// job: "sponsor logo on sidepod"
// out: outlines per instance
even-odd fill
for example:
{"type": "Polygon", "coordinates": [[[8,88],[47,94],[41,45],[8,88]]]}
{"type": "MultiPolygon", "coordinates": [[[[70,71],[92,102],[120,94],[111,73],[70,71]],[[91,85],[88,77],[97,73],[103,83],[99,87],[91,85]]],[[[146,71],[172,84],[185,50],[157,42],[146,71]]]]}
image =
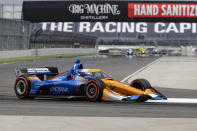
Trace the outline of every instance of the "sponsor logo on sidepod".
{"type": "Polygon", "coordinates": [[[52,91],[55,92],[60,93],[64,92],[64,93],[68,92],[68,88],[60,87],[52,87],[52,91]]]}

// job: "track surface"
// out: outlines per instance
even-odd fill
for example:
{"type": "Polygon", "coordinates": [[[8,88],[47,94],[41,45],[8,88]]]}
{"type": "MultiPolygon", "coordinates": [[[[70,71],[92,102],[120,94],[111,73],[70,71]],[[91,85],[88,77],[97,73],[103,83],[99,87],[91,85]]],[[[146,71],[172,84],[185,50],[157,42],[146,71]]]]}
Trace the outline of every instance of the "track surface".
{"type": "MultiPolygon", "coordinates": [[[[20,100],[16,98],[13,89],[15,79],[14,70],[15,67],[32,67],[53,66],[57,66],[60,71],[68,70],[73,64],[76,58],[60,58],[58,59],[54,59],[38,61],[24,62],[20,62],[0,65],[0,115],[22,115],[45,116],[81,116],[118,117],[137,117],[176,118],[197,118],[197,104],[183,104],[149,103],[122,102],[104,102],[90,103],[83,99],[77,98],[67,99],[69,98],[40,98],[33,100],[20,100]]],[[[90,56],[88,57],[81,57],[82,62],[85,68],[100,68],[115,78],[120,80],[146,65],[157,59],[159,57],[133,58],[129,59],[123,56],[90,56]]],[[[196,98],[197,91],[195,90],[168,89],[165,88],[158,88],[161,92],[169,97],[186,98],[196,98]]]]}

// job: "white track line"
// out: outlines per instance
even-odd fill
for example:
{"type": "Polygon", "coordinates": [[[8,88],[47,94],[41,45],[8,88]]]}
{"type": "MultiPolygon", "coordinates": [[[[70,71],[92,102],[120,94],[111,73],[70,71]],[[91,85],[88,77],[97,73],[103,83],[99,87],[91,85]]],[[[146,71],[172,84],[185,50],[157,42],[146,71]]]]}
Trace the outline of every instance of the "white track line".
{"type": "Polygon", "coordinates": [[[15,62],[11,62],[9,63],[4,63],[0,64],[0,67],[2,65],[11,64],[15,62]]]}
{"type": "Polygon", "coordinates": [[[145,102],[158,103],[185,103],[192,104],[194,104],[192,103],[197,104],[197,99],[191,98],[169,98],[166,100],[149,100],[145,102]]]}
{"type": "Polygon", "coordinates": [[[121,82],[125,82],[130,78],[142,71],[148,67],[155,63],[163,57],[161,57],[159,58],[145,66],[135,72],[130,75],[126,77],[122,80],[121,81],[121,82]]]}
{"type": "Polygon", "coordinates": [[[4,65],[9,63],[3,63],[1,64],[0,65],[4,65]]]}

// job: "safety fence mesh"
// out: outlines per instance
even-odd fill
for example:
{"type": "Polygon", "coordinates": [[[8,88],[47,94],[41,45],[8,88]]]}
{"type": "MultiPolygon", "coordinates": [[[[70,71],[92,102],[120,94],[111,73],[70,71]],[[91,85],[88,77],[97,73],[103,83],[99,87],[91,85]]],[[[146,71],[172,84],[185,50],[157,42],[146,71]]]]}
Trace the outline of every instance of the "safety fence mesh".
{"type": "Polygon", "coordinates": [[[0,50],[17,50],[28,49],[29,47],[29,40],[30,36],[29,25],[30,23],[25,21],[19,20],[4,19],[0,19],[0,50]]]}

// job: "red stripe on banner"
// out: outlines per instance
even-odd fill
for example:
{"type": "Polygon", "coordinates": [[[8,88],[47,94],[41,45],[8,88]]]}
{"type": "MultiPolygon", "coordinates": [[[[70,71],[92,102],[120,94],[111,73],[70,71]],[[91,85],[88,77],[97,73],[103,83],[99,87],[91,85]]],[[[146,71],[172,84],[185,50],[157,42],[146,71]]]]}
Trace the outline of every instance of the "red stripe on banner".
{"type": "Polygon", "coordinates": [[[137,17],[153,17],[151,18],[160,17],[167,18],[171,17],[178,18],[197,18],[197,4],[188,4],[180,3],[182,4],[174,3],[128,3],[128,17],[132,18],[137,17]]]}

